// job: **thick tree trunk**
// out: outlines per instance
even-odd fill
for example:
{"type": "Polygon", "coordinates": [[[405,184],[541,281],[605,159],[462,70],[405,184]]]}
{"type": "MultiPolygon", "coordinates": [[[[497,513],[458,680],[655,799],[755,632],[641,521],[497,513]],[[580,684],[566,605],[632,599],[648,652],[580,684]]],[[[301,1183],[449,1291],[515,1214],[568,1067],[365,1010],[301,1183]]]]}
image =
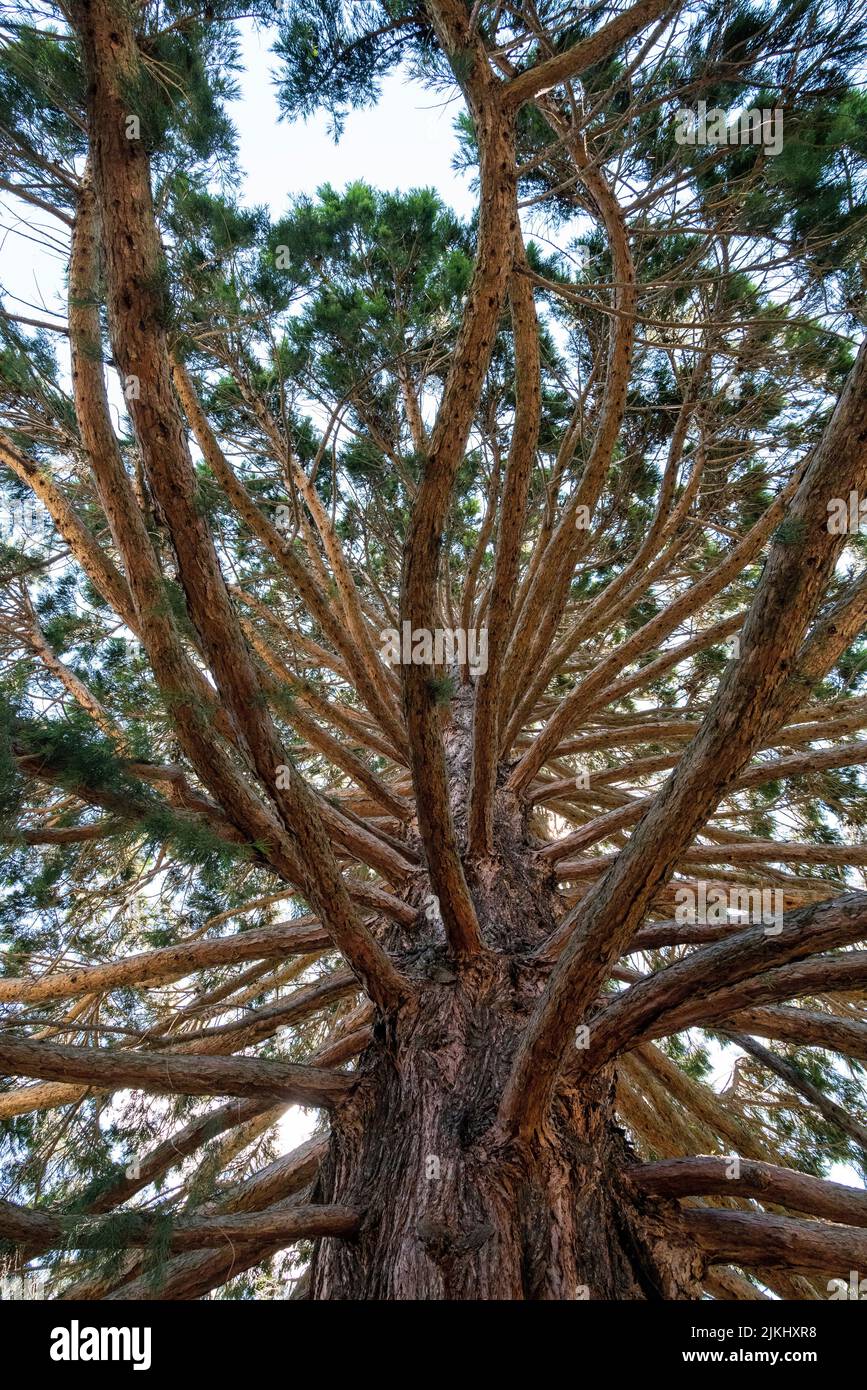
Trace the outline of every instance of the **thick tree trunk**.
{"type": "MultiPolygon", "coordinates": [[[[679,1232],[676,1206],[637,1196],[624,1173],[636,1160],[614,1113],[614,1068],[609,1068],[582,1089],[561,1088],[545,1135],[529,1144],[498,1139],[494,1123],[514,1053],[551,966],[533,953],[556,926],[557,907],[551,878],[531,860],[533,846],[517,800],[500,791],[495,812],[496,859],[465,863],[465,870],[487,950],[458,972],[450,961],[436,902],[428,902],[411,928],[392,927],[388,946],[420,988],[412,1005],[401,1010],[390,1036],[379,1035],[359,1062],[360,1086],[333,1118],[331,1144],[313,1200],[356,1207],[364,1212],[360,1234],[350,1241],[323,1239],[314,1255],[309,1294],[315,1299],[630,1299],[699,1297],[700,1257],[679,1232]]],[[[469,691],[455,702],[445,741],[456,830],[464,839],[473,695],[469,691]]]]}
{"type": "Polygon", "coordinates": [[[317,1202],[344,1203],[365,1211],[361,1234],[353,1241],[322,1240],[314,1260],[310,1292],[316,1299],[627,1299],[696,1297],[700,1263],[683,1243],[670,1241],[677,1215],[671,1206],[637,1200],[622,1175],[634,1160],[613,1113],[613,1084],[610,1072],[585,1095],[564,1092],[545,1138],[531,1147],[492,1147],[488,1138],[523,1014],[520,979],[511,979],[508,964],[485,959],[469,981],[432,983],[416,1016],[388,1048],[384,1039],[372,1045],[362,1065],[364,1081],[350,1107],[341,1111],[315,1196],[317,1202]]]}

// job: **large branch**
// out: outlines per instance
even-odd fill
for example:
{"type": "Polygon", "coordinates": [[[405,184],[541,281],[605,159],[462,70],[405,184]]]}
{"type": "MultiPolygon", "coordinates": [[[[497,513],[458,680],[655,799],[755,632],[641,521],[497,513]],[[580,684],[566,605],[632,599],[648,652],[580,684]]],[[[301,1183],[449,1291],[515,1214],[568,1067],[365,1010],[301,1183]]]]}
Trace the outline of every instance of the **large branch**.
{"type": "Polygon", "coordinates": [[[644,1036],[654,1038],[668,1035],[695,1026],[706,1027],[743,1009],[782,1001],[837,993],[852,994],[864,990],[867,985],[867,951],[861,950],[813,957],[771,970],[683,1004],[669,1013],[663,1013],[647,1030],[644,1036]]]}
{"type": "Polygon", "coordinates": [[[704,1021],[724,1017],[746,1004],[791,996],[799,991],[815,993],[832,980],[835,969],[845,977],[842,987],[848,989],[865,975],[865,952],[848,952],[818,960],[819,968],[793,975],[782,967],[867,937],[867,893],[854,893],[787,914],[779,933],[759,924],[737,932],[727,940],[707,945],[623,991],[591,1024],[591,1046],[575,1053],[582,1070],[596,1070],[642,1038],[658,1037],[704,1021]],[[758,984],[752,999],[749,986],[758,984]]]}
{"type": "Polygon", "coordinates": [[[493,853],[493,805],[498,757],[500,692],[504,658],[514,602],[529,483],[540,429],[541,391],[539,329],[532,289],[526,278],[515,269],[509,282],[516,370],[516,414],[511,438],[499,522],[493,582],[487,610],[488,642],[488,670],[478,677],[473,720],[473,757],[469,796],[468,845],[470,852],[489,854],[493,853]]]}
{"type": "MultiPolygon", "coordinates": [[[[471,53],[473,59],[465,87],[474,120],[480,159],[481,198],[477,254],[471,285],[412,515],[404,553],[401,613],[412,629],[433,633],[437,625],[436,595],[443,533],[455,477],[463,457],[494,345],[499,317],[505,300],[517,229],[516,178],[512,127],[498,101],[496,85],[481,43],[470,34],[469,16],[458,0],[431,0],[432,15],[446,53],[471,53]]],[[[433,890],[439,900],[445,930],[454,954],[462,956],[478,953],[481,943],[476,913],[463,872],[451,811],[438,708],[431,687],[433,667],[404,663],[401,672],[419,827],[426,851],[433,890]]]]}
{"type": "Polygon", "coordinates": [[[699,1156],[667,1160],[646,1164],[629,1170],[629,1180],[644,1191],[663,1197],[722,1196],[753,1199],[842,1224],[867,1227],[867,1192],[773,1164],[740,1159],[734,1177],[731,1159],[727,1157],[699,1156]]]}
{"type": "Polygon", "coordinates": [[[276,960],[326,949],[330,943],[328,935],[314,918],[305,918],[239,933],[223,938],[187,942],[138,953],[117,961],[48,972],[38,978],[11,977],[0,980],[0,1002],[23,1002],[32,1003],[102,992],[121,987],[165,984],[197,970],[251,960],[276,960]]]}
{"type": "MultiPolygon", "coordinates": [[[[145,645],[156,680],[171,711],[178,736],[197,773],[220,804],[240,837],[268,847],[273,866],[289,881],[301,883],[297,860],[281,832],[279,823],[251,791],[214,734],[214,726],[236,744],[240,741],[237,728],[213,697],[212,688],[190,660],[166,604],[163,578],[145,522],[125,469],[111,421],[101,357],[101,331],[98,296],[104,236],[91,172],[101,161],[90,157],[81,186],[72,243],[69,314],[73,391],[79,429],[115,543],[125,562],[131,592],[129,624],[145,645]]],[[[111,165],[132,158],[132,153],[115,150],[111,165]]],[[[140,383],[134,351],[127,374],[140,383]]],[[[121,141],[132,151],[139,142],[121,141]]],[[[108,131],[116,136],[123,122],[117,115],[117,131],[108,131]]],[[[142,280],[148,284],[146,270],[140,270],[142,280]]]]}
{"type": "Polygon", "coordinates": [[[134,632],[137,628],[137,618],[128,585],[95,537],[80,518],[64,493],[42,467],[22,453],[6,435],[0,432],[0,461],[28,486],[45,506],[73,556],[96,588],[134,632]]]}
{"type": "Polygon", "coordinates": [[[789,1217],[733,1211],[688,1210],[680,1213],[686,1232],[712,1264],[733,1263],[747,1267],[763,1266],[822,1271],[845,1281],[848,1287],[850,1269],[864,1268],[867,1261],[867,1233],[855,1227],[822,1225],[789,1217]]]}
{"type": "Polygon", "coordinates": [[[279,1030],[301,1022],[324,1008],[358,992],[358,981],[352,972],[342,971],[321,978],[291,992],[274,1003],[249,1012],[237,1021],[202,1029],[198,1032],[186,1035],[179,1049],[185,1053],[224,1053],[240,1051],[273,1036],[279,1030]]]}
{"type": "MultiPolygon", "coordinates": [[[[179,1255],[169,1261],[156,1283],[152,1271],[146,1270],[109,1291],[100,1290],[87,1296],[113,1301],[169,1301],[199,1299],[209,1291],[261,1263],[289,1243],[285,1237],[273,1234],[269,1237],[260,1236],[240,1243],[225,1242],[215,1248],[179,1255]]],[[[275,1215],[284,1208],[289,1211],[302,1205],[298,1198],[289,1198],[287,1202],[277,1204],[273,1210],[275,1215]]],[[[82,1295],[73,1288],[63,1296],[74,1300],[82,1295]]]]}
{"type": "MultiPolygon", "coordinates": [[[[93,1197],[87,1195],[87,1189],[77,1198],[76,1209],[83,1215],[95,1215],[108,1213],[154,1182],[206,1143],[228,1129],[239,1127],[273,1109],[269,1099],[233,1100],[219,1108],[207,1111],[176,1131],[138,1160],[135,1167],[119,1168],[116,1180],[101,1188],[93,1197]]],[[[20,1237],[19,1256],[22,1262],[29,1260],[49,1249],[53,1243],[53,1233],[46,1227],[45,1238],[36,1233],[20,1237]]],[[[265,1197],[260,1205],[267,1205],[288,1193],[280,1192],[265,1197]]],[[[268,1186],[267,1191],[273,1193],[273,1187],[268,1186]]]]}
{"type": "MultiPolygon", "coordinates": [[[[247,1268],[264,1260],[285,1244],[284,1237],[245,1232],[241,1241],[222,1242],[202,1253],[175,1256],[162,1266],[157,1280],[145,1254],[127,1266],[121,1278],[106,1277],[73,1284],[64,1291],[62,1299],[142,1298],[163,1300],[197,1298],[247,1268]]],[[[328,1136],[316,1135],[296,1149],[227,1191],[199,1211],[200,1217],[248,1211],[258,1212],[267,1207],[272,1215],[309,1204],[311,1186],[328,1141],[328,1136]]]]}
{"type": "MultiPolygon", "coordinates": [[[[354,1234],[360,1222],[360,1215],[355,1209],[337,1205],[299,1205],[223,1215],[183,1217],[171,1221],[167,1244],[173,1252],[231,1243],[278,1240],[285,1243],[301,1239],[315,1239],[325,1236],[348,1236],[354,1234]]],[[[104,1248],[107,1237],[117,1239],[126,1247],[147,1246],[159,1236],[162,1212],[125,1212],[121,1218],[62,1216],[15,1206],[0,1200],[0,1237],[18,1244],[34,1239],[47,1248],[64,1244],[75,1249],[104,1248]]]]}
{"type": "MultiPolygon", "coordinates": [[[[77,1084],[45,1082],[0,1093],[0,1120],[39,1110],[76,1104],[99,1089],[110,1089],[110,1086],[97,1088],[90,1084],[77,1084]]],[[[352,1033],[320,1048],[309,1058],[305,1066],[327,1068],[340,1066],[361,1053],[371,1040],[371,1029],[366,1026],[369,1020],[363,1019],[364,1026],[360,1026],[352,1033]]],[[[218,1056],[222,1049],[216,1044],[213,1050],[218,1056]]],[[[178,1050],[182,1052],[183,1044],[178,1043],[178,1050]]]]}
{"type": "Polygon", "coordinates": [[[844,1017],[799,1007],[758,1007],[740,1010],[724,1021],[720,1031],[730,1033],[733,1029],[762,1037],[818,1048],[867,1061],[867,1023],[856,1018],[844,1017]]]}
{"type": "MultiPolygon", "coordinates": [[[[751,842],[727,843],[716,846],[697,845],[682,852],[676,862],[678,868],[685,865],[775,863],[801,863],[827,865],[860,866],[867,865],[867,847],[851,845],[790,844],[768,840],[751,842]]],[[[588,859],[564,860],[558,864],[558,876],[567,879],[596,878],[610,865],[616,861],[617,854],[613,853],[588,859]]]]}
{"type": "Polygon", "coordinates": [[[4,1073],[57,1082],[80,1082],[96,1088],[133,1088],[156,1094],[187,1095],[259,1096],[306,1105],[332,1107],[354,1087],[355,1079],[347,1074],[275,1060],[246,1057],[195,1056],[177,1053],[152,1055],[120,1049],[101,1049],[59,1045],[10,1038],[0,1035],[0,1068],[4,1073]]]}
{"type": "Polygon", "coordinates": [[[504,94],[506,102],[515,107],[533,99],[557,85],[577,76],[603,60],[648,24],[672,7],[671,0],[639,0],[639,2],[617,16],[588,37],[514,77],[506,85],[504,94]]]}

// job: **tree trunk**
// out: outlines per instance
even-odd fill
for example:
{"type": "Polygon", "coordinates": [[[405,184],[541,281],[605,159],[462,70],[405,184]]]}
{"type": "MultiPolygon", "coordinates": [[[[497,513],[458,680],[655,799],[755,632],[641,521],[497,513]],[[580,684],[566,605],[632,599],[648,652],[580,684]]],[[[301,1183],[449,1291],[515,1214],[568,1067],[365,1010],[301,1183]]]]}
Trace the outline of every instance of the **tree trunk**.
{"type": "MultiPolygon", "coordinates": [[[[581,1088],[562,1086],[544,1136],[530,1143],[503,1140],[493,1127],[514,1052],[551,967],[533,953],[556,927],[557,905],[550,875],[532,861],[533,844],[517,799],[500,791],[495,812],[496,859],[464,863],[486,946],[490,948],[458,972],[448,957],[445,934],[435,901],[420,904],[420,916],[411,928],[391,927],[387,946],[408,976],[421,985],[412,1005],[400,1011],[389,1036],[383,1029],[359,1061],[359,1088],[333,1117],[332,1141],[313,1196],[315,1202],[347,1204],[365,1212],[360,1232],[353,1241],[321,1240],[314,1256],[309,1292],[313,1299],[555,1299],[663,1299],[700,1297],[701,1258],[679,1232],[676,1205],[638,1196],[625,1173],[636,1160],[614,1113],[614,1071],[611,1066],[581,1088]]],[[[456,830],[464,840],[472,695],[456,700],[445,738],[456,830]]]]}
{"type": "Polygon", "coordinates": [[[467,980],[432,982],[414,1018],[402,1027],[390,1048],[383,1039],[373,1043],[360,1068],[364,1081],[349,1106],[340,1113],[315,1195],[316,1202],[347,1204],[365,1211],[361,1234],[353,1241],[322,1240],[314,1260],[311,1291],[316,1299],[601,1299],[684,1298],[700,1296],[693,1280],[701,1265],[684,1246],[670,1243],[677,1224],[674,1207],[636,1199],[622,1175],[634,1158],[613,1114],[613,1079],[610,1071],[585,1094],[563,1092],[547,1135],[531,1147],[495,1146],[488,1137],[522,1017],[521,980],[511,978],[507,963],[485,959],[467,980]]]}

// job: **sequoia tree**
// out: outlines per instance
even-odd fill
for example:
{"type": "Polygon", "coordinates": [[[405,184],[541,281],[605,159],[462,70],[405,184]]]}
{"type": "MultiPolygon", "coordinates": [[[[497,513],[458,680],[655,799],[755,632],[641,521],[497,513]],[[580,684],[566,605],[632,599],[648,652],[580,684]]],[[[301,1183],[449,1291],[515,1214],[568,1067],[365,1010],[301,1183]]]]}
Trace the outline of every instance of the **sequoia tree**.
{"type": "Polygon", "coordinates": [[[552,0],[294,0],[241,13],[228,0],[46,0],[3,15],[0,128],[4,196],[68,265],[65,318],[8,301],[2,317],[0,484],[7,520],[0,592],[3,672],[0,1238],[5,1269],[46,1272],[54,1296],[119,1300],[286,1294],[315,1299],[814,1299],[867,1263],[867,1195],[827,1177],[834,1164],[867,1174],[867,900],[863,763],[867,722],[867,350],[859,345],[865,309],[867,106],[854,81],[867,49],[861,3],[834,8],[812,0],[610,0],[584,7],[552,0]],[[281,219],[242,204],[228,100],[236,93],[239,20],[268,32],[283,116],[273,158],[290,167],[308,115],[327,109],[335,132],[397,66],[459,109],[459,163],[477,181],[478,215],[465,223],[430,189],[384,192],[363,181],[295,198],[281,219]],[[293,1104],[316,1114],[311,1139],[284,1153],[280,1120],[293,1104]]]}

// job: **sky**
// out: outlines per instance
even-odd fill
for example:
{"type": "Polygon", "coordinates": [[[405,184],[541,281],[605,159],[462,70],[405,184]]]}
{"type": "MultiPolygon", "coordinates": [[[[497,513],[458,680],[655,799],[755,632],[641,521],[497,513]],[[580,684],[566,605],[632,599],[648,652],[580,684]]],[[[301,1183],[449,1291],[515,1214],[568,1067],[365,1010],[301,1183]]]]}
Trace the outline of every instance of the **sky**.
{"type": "Polygon", "coordinates": [[[390,191],[432,186],[457,213],[468,217],[476,206],[468,177],[454,172],[451,165],[458,144],[452,126],[461,106],[456,98],[450,101],[410,80],[402,71],[393,72],[383,81],[381,98],[375,108],[349,113],[341,140],[336,144],[328,131],[329,117],[323,112],[307,121],[278,123],[278,107],[271,73],[274,61],[268,50],[269,37],[242,23],[242,55],[245,66],[242,100],[229,107],[239,133],[240,163],[245,172],[244,201],[268,204],[275,216],[284,212],[290,194],[312,193],[326,181],[338,187],[359,178],[390,191]]]}

